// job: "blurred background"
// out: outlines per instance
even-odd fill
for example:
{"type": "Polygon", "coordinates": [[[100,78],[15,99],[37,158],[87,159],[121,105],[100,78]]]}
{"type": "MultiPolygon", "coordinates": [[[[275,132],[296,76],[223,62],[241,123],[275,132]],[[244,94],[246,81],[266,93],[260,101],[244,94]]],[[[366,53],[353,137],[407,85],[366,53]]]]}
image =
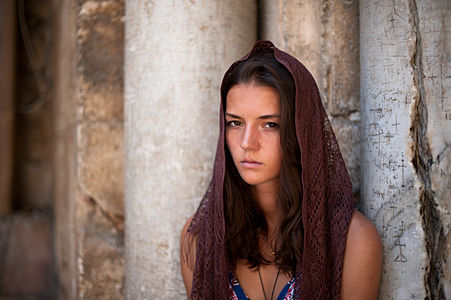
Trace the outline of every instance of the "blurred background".
{"type": "MultiPolygon", "coordinates": [[[[83,255],[87,251],[94,255],[98,252],[103,258],[97,261],[95,257],[90,258],[93,266],[111,261],[112,265],[103,273],[108,275],[102,279],[92,278],[95,283],[107,282],[104,299],[121,299],[123,272],[118,271],[124,266],[123,251],[123,182],[122,118],[124,1],[110,1],[102,6],[101,2],[93,1],[93,5],[100,8],[86,13],[90,17],[83,17],[79,10],[83,3],[77,1],[31,0],[1,0],[0,5],[0,63],[1,67],[0,112],[0,235],[0,299],[70,299],[65,285],[59,283],[60,275],[75,283],[79,275],[71,270],[67,263],[77,253],[83,255]],[[85,246],[91,250],[80,250],[70,241],[75,239],[76,229],[68,210],[74,196],[73,191],[84,184],[74,179],[80,170],[73,168],[79,161],[74,151],[83,148],[90,149],[86,163],[94,171],[87,187],[92,195],[98,195],[110,204],[103,206],[90,197],[83,198],[86,209],[85,228],[89,228],[90,234],[101,240],[111,239],[107,242],[93,242],[85,246]],[[105,133],[100,129],[94,129],[89,133],[91,145],[78,145],[75,140],[76,134],[74,124],[80,117],[77,106],[81,99],[71,95],[72,91],[79,90],[73,83],[79,71],[89,77],[89,92],[104,94],[109,103],[93,103],[90,109],[104,115],[104,119],[92,123],[108,126],[105,133]],[[87,42],[76,41],[77,30],[84,29],[91,33],[87,42]],[[61,230],[56,227],[57,211],[64,214],[59,221],[61,230]],[[55,237],[59,229],[64,241],[57,242],[55,237]],[[60,250],[62,259],[58,265],[56,258],[60,250]],[[66,148],[66,143],[73,149],[66,148]]],[[[88,299],[100,299],[99,294],[87,294],[88,299]]],[[[88,262],[82,262],[78,267],[82,268],[88,262]]]]}
{"type": "Polygon", "coordinates": [[[450,59],[451,3],[446,0],[359,0],[198,0],[162,1],[140,0],[0,0],[0,300],[81,299],[178,299],[186,297],[179,270],[179,235],[186,218],[193,214],[209,183],[216,147],[218,128],[219,85],[227,66],[249,51],[256,40],[269,39],[278,47],[298,58],[314,76],[352,181],[356,205],[377,227],[384,244],[384,263],[379,299],[450,299],[451,289],[451,150],[451,88],[450,59]]]}
{"type": "Polygon", "coordinates": [[[1,278],[0,299],[57,299],[57,282],[54,263],[53,232],[54,221],[53,174],[54,135],[53,128],[53,89],[55,69],[54,50],[55,35],[54,1],[24,1],[0,1],[0,63],[1,67],[0,110],[0,209],[1,216],[0,227],[0,274],[1,278]]]}

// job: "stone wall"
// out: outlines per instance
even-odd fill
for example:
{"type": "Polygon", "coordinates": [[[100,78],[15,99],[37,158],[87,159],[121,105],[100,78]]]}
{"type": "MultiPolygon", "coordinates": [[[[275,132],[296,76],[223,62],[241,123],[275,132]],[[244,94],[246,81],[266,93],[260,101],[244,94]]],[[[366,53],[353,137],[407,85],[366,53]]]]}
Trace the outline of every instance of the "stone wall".
{"type": "Polygon", "coordinates": [[[359,63],[359,1],[319,1],[303,0],[297,1],[265,0],[260,2],[260,33],[260,38],[272,40],[277,46],[298,58],[312,74],[318,86],[325,107],[338,141],[349,173],[353,184],[353,190],[357,199],[359,198],[360,182],[360,152],[359,141],[360,106],[359,83],[360,78],[359,63]]]}
{"type": "Polygon", "coordinates": [[[361,1],[362,137],[362,201],[365,213],[377,226],[384,243],[384,263],[380,299],[445,299],[450,296],[451,226],[450,201],[450,147],[451,137],[449,113],[451,106],[450,96],[451,80],[449,75],[450,63],[447,46],[451,37],[445,33],[451,31],[451,7],[444,1],[425,1],[404,0],[395,2],[387,1],[361,1]]]}
{"type": "Polygon", "coordinates": [[[124,2],[119,0],[105,1],[74,1],[68,0],[60,2],[58,10],[61,14],[59,20],[58,50],[59,64],[57,70],[58,77],[55,102],[56,120],[56,154],[55,158],[56,190],[56,238],[57,268],[60,280],[59,296],[63,299],[121,299],[123,295],[124,272],[123,193],[123,81],[124,2]]]}

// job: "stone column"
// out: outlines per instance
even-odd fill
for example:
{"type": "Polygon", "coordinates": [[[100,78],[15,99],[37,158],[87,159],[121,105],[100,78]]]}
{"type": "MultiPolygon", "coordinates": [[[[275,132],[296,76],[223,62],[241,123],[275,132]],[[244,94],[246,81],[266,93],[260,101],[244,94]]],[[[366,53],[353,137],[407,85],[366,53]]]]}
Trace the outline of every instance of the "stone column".
{"type": "Polygon", "coordinates": [[[1,68],[0,79],[0,166],[0,216],[8,214],[11,209],[11,185],[13,160],[14,104],[14,78],[15,44],[16,0],[5,0],[0,2],[0,64],[1,68]]]}
{"type": "Polygon", "coordinates": [[[123,105],[124,1],[120,0],[99,1],[95,0],[80,1],[66,0],[58,1],[56,9],[58,31],[57,46],[57,64],[55,90],[55,227],[55,247],[60,299],[124,299],[124,277],[125,273],[123,215],[124,208],[123,159],[123,105]]]}
{"type": "Polygon", "coordinates": [[[349,172],[352,180],[354,193],[358,198],[360,185],[360,148],[355,146],[359,144],[359,125],[360,121],[359,102],[359,1],[307,0],[292,1],[272,0],[259,1],[260,5],[260,38],[272,40],[277,46],[298,58],[312,74],[316,81],[325,107],[336,135],[349,172]]]}
{"type": "Polygon", "coordinates": [[[187,218],[192,215],[205,191],[211,175],[218,131],[219,85],[226,68],[236,59],[246,53],[256,40],[256,10],[255,1],[248,0],[244,1],[235,0],[219,1],[204,0],[175,2],[167,1],[126,1],[125,108],[125,139],[126,165],[125,169],[126,229],[126,299],[180,299],[186,297],[181,277],[179,263],[179,238],[182,227],[187,218]]]}
{"type": "Polygon", "coordinates": [[[451,192],[450,159],[451,129],[450,114],[451,110],[450,91],[451,86],[449,50],[451,23],[450,7],[447,1],[418,1],[412,0],[382,1],[366,0],[360,2],[361,54],[362,168],[362,201],[365,214],[376,224],[384,244],[384,261],[380,294],[380,299],[444,299],[451,294],[450,284],[451,238],[450,224],[451,192]]]}

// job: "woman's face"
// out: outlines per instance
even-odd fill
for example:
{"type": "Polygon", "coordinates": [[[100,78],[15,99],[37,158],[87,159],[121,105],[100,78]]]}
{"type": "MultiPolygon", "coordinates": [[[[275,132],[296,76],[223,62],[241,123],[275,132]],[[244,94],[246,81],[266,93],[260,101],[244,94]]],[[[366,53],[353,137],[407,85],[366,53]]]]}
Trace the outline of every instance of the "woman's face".
{"type": "Polygon", "coordinates": [[[262,187],[266,189],[279,189],[279,179],[282,157],[282,151],[280,143],[280,115],[279,98],[275,89],[265,86],[259,86],[252,84],[239,84],[232,87],[228,92],[226,102],[226,143],[233,159],[235,165],[240,175],[245,182],[256,187],[262,187]]]}

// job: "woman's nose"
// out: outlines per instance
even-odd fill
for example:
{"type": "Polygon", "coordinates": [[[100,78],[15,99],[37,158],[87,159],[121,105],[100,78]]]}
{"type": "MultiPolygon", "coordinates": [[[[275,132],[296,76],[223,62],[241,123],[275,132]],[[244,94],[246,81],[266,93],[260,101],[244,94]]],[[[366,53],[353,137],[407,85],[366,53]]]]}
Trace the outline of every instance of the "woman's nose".
{"type": "Polygon", "coordinates": [[[245,128],[242,138],[241,145],[242,149],[247,150],[256,150],[259,148],[258,131],[254,129],[249,126],[245,128]]]}

